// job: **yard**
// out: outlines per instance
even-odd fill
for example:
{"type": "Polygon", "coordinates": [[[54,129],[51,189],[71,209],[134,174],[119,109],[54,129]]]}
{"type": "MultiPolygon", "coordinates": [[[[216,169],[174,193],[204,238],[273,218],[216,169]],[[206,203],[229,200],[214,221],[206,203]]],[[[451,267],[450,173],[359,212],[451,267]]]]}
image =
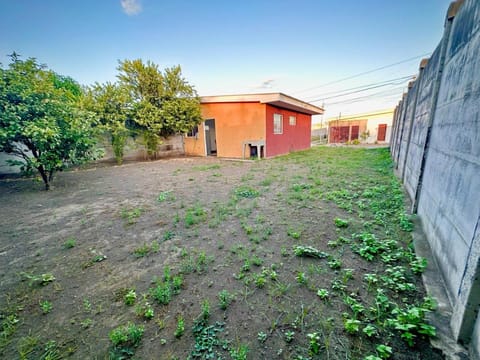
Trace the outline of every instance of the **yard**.
{"type": "Polygon", "coordinates": [[[410,244],[412,224],[404,212],[404,194],[393,174],[388,149],[318,148],[273,159],[251,162],[238,162],[209,158],[184,158],[85,169],[58,174],[52,191],[44,192],[42,182],[14,179],[0,181],[0,313],[2,325],[0,336],[0,357],[7,359],[106,359],[136,358],[141,359],[442,359],[441,355],[431,348],[427,338],[436,332],[425,320],[425,315],[434,308],[434,300],[425,297],[420,275],[426,264],[414,255],[410,244]]]}

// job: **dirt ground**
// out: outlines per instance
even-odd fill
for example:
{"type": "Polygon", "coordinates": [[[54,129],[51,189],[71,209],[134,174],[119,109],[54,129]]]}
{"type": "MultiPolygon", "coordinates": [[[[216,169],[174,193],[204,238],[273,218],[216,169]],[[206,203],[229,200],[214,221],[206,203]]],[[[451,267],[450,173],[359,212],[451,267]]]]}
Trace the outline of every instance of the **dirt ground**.
{"type": "MultiPolygon", "coordinates": [[[[307,155],[307,162],[300,155],[261,161],[231,161],[212,158],[181,158],[125,164],[121,166],[103,165],[57,174],[52,191],[44,192],[42,183],[31,179],[1,179],[0,184],[0,309],[3,327],[0,358],[100,359],[113,358],[109,334],[114,328],[131,322],[144,327],[143,338],[128,356],[138,359],[170,359],[207,358],[208,349],[198,356],[199,339],[192,329],[206,310],[211,332],[203,338],[216,358],[241,359],[241,346],[248,347],[248,359],[361,359],[375,352],[375,345],[386,343],[393,348],[392,359],[442,359],[441,355],[431,348],[428,341],[419,337],[413,347],[406,345],[399,335],[367,337],[363,334],[353,335],[345,331],[342,316],[348,309],[344,303],[347,295],[371,302],[371,291],[362,280],[367,273],[382,273],[385,265],[378,261],[365,261],[346,244],[332,250],[328,243],[358,231],[367,220],[329,200],[324,195],[336,189],[360,187],[382,182],[371,177],[367,165],[362,164],[366,183],[356,179],[354,174],[338,175],[333,169],[343,160],[332,153],[339,149],[323,149],[307,155]],[[156,285],[168,283],[169,274],[181,276],[182,282],[167,304],[160,304],[153,295],[156,285]],[[335,256],[326,259],[294,256],[294,245],[309,245],[335,256]],[[153,319],[147,319],[136,313],[147,302],[153,307],[153,319]],[[317,333],[320,351],[315,351],[307,334],[317,333]],[[316,293],[319,288],[329,289],[330,297],[323,302],[316,293]],[[134,305],[126,305],[128,290],[134,290],[136,297],[134,305]],[[335,226],[335,218],[349,219],[348,228],[335,226]],[[345,288],[338,293],[330,285],[343,279],[345,288]],[[184,320],[184,332],[178,331],[180,318],[184,320]],[[313,158],[323,156],[330,161],[316,162],[313,158]],[[327,262],[335,258],[341,260],[339,266],[327,262]],[[228,294],[222,308],[219,295],[228,294]],[[345,275],[350,268],[354,274],[351,278],[345,275]]],[[[397,296],[398,303],[412,303],[424,296],[419,276],[412,276],[417,292],[397,296]]],[[[378,150],[345,150],[371,152],[374,159],[378,150]]],[[[409,234],[405,233],[400,241],[408,241],[409,234]]]]}

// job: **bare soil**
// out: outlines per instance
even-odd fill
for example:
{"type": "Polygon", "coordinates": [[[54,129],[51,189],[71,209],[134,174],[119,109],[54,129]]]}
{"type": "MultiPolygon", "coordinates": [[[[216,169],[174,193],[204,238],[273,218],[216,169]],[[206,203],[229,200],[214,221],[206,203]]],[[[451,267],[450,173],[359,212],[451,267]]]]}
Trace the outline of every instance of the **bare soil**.
{"type": "MultiPolygon", "coordinates": [[[[346,333],[341,314],[348,311],[343,298],[351,293],[367,305],[371,304],[372,293],[363,280],[366,273],[382,274],[385,265],[379,261],[364,261],[348,244],[332,249],[327,243],[361,230],[369,216],[367,210],[363,218],[355,211],[343,209],[325,197],[329,191],[355,188],[358,193],[373,185],[392,182],[391,170],[386,174],[375,170],[377,158],[384,156],[385,150],[343,149],[332,148],[308,151],[304,161],[301,154],[263,161],[231,161],[212,158],[181,158],[125,164],[121,166],[102,165],[57,174],[52,191],[44,192],[42,183],[32,179],[4,179],[0,181],[0,311],[3,328],[0,357],[7,359],[69,358],[76,359],[107,359],[112,348],[109,334],[114,328],[131,322],[144,326],[145,331],[133,357],[138,359],[194,359],[195,338],[192,329],[206,299],[210,306],[209,324],[222,323],[217,334],[223,346],[214,346],[215,358],[231,358],[230,351],[242,345],[248,346],[248,359],[360,359],[375,353],[376,344],[387,344],[393,348],[392,359],[442,359],[425,338],[417,338],[414,347],[408,346],[395,331],[388,337],[346,333]],[[152,290],[164,277],[165,271],[183,276],[183,284],[168,305],[159,304],[151,295],[152,290]],[[294,245],[310,245],[342,261],[340,267],[333,270],[326,259],[294,256],[294,245]],[[350,172],[340,164],[351,152],[367,160],[350,172]],[[149,320],[136,315],[136,307],[147,300],[154,308],[154,317],[149,320]],[[218,295],[223,289],[232,295],[232,302],[224,309],[220,308],[218,295]],[[320,353],[312,352],[307,334],[319,333],[320,353]],[[135,290],[137,298],[133,306],[125,305],[124,296],[130,288],[135,290]],[[174,336],[179,316],[185,320],[185,333],[178,338],[174,336]],[[56,279],[43,285],[33,277],[51,273],[56,279]],[[337,292],[331,286],[333,280],[344,281],[345,289],[337,292]],[[348,228],[335,227],[334,218],[348,219],[348,228]],[[329,289],[328,301],[321,300],[317,294],[319,288],[329,289]],[[40,305],[45,300],[53,305],[45,315],[40,305]],[[354,278],[345,280],[345,269],[352,269],[354,278]],[[355,171],[361,171],[366,182],[356,178],[355,171]],[[290,342],[287,336],[289,332],[295,333],[290,342]],[[73,247],[64,246],[69,239],[73,247]],[[306,279],[302,284],[300,272],[306,279]]],[[[410,277],[417,290],[397,297],[398,303],[413,303],[422,299],[425,294],[418,275],[410,277]]],[[[403,247],[409,242],[410,233],[401,233],[397,239],[403,247]]],[[[375,225],[373,231],[385,237],[385,228],[375,225]]]]}

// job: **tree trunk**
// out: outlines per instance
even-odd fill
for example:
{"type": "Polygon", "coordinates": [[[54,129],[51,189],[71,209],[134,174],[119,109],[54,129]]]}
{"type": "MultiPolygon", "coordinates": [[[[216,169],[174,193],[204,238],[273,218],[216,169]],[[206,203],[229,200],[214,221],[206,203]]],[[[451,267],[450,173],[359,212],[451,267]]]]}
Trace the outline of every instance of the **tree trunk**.
{"type": "Polygon", "coordinates": [[[47,175],[45,170],[43,166],[40,166],[37,168],[44,182],[45,186],[45,190],[48,191],[50,189],[49,178],[47,175]]]}

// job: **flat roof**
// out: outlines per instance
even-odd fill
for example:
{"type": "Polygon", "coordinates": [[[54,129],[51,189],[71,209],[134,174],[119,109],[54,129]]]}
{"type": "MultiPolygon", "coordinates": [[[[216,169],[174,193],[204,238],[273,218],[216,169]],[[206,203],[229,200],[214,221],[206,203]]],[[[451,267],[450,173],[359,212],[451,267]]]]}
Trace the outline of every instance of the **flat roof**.
{"type": "Polygon", "coordinates": [[[259,94],[246,94],[232,95],[206,96],[200,97],[200,102],[204,104],[209,103],[226,103],[249,102],[263,103],[310,115],[319,115],[324,113],[324,109],[303,101],[281,93],[261,93],[259,94]]]}

